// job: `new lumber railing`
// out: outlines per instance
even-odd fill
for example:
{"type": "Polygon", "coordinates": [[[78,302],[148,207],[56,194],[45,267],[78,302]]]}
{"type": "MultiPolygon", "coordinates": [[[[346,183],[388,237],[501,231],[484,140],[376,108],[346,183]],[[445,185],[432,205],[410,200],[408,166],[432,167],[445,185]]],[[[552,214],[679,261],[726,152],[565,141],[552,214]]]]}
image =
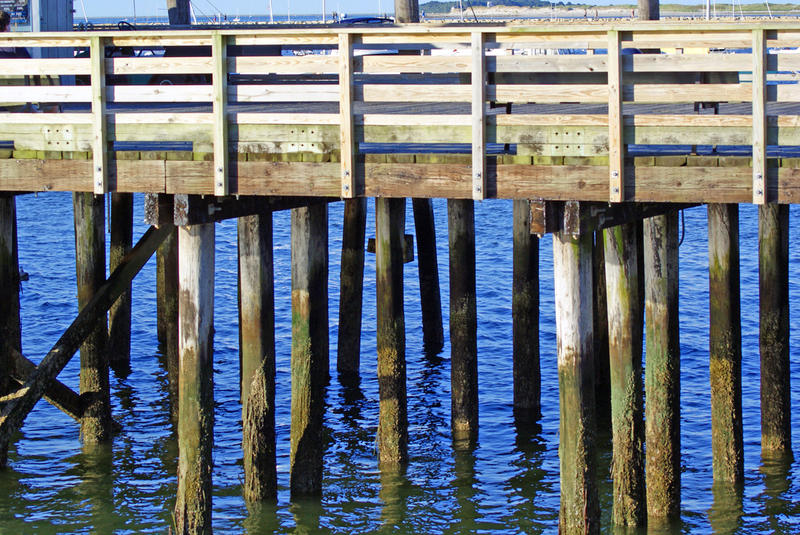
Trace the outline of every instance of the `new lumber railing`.
{"type": "Polygon", "coordinates": [[[30,34],[4,34],[0,46],[19,46],[48,59],[0,58],[1,141],[7,142],[0,164],[0,191],[59,190],[348,197],[367,196],[474,198],[536,198],[556,200],[683,202],[796,202],[800,197],[800,170],[794,157],[800,150],[800,24],[710,24],[628,23],[612,25],[574,24],[559,26],[433,26],[292,28],[268,30],[30,34]],[[31,112],[28,103],[37,103],[41,113],[31,112]]]}

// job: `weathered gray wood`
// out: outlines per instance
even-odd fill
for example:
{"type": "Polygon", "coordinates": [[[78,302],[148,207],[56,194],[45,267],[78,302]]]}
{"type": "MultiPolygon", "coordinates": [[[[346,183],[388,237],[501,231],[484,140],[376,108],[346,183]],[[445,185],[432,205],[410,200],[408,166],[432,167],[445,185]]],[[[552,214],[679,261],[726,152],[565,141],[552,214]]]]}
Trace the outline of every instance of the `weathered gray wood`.
{"type": "Polygon", "coordinates": [[[7,404],[0,412],[0,450],[6,448],[14,435],[21,427],[26,417],[35,404],[42,396],[50,383],[61,371],[87,336],[94,330],[98,320],[102,318],[113,303],[125,290],[131,281],[173,228],[167,227],[156,229],[151,227],[140,240],[120,267],[114,271],[86,305],[82,309],[74,321],[40,363],[17,394],[15,400],[7,404]]]}
{"type": "Polygon", "coordinates": [[[638,9],[637,18],[640,20],[659,20],[660,16],[659,4],[659,0],[638,0],[638,9]]]}
{"type": "Polygon", "coordinates": [[[680,515],[681,475],[680,442],[680,357],[678,291],[678,211],[648,219],[644,223],[646,358],[645,382],[646,400],[646,443],[647,447],[646,466],[647,504],[648,519],[651,525],[672,521],[680,515]]]}
{"type": "Polygon", "coordinates": [[[539,347],[539,239],[531,233],[531,217],[530,202],[526,200],[516,200],[513,204],[513,265],[512,326],[513,348],[514,409],[517,420],[534,421],[541,416],[541,381],[539,347]]]}
{"type": "Polygon", "coordinates": [[[418,0],[395,0],[394,4],[395,10],[395,20],[399,23],[414,23],[419,22],[419,5],[418,0]]]}
{"type": "Polygon", "coordinates": [[[166,226],[170,230],[157,252],[157,324],[158,338],[166,365],[172,420],[177,423],[178,413],[178,372],[179,364],[178,341],[178,243],[177,230],[171,223],[166,226]]]}
{"type": "Polygon", "coordinates": [[[448,225],[450,260],[450,330],[451,352],[451,424],[454,440],[473,440],[477,438],[478,430],[477,300],[476,295],[474,200],[454,200],[448,201],[448,225]]]}
{"type": "Polygon", "coordinates": [[[612,522],[619,526],[644,526],[646,522],[644,444],[645,433],[643,415],[642,368],[642,330],[639,300],[639,291],[637,223],[628,223],[604,230],[605,274],[607,293],[607,304],[611,390],[612,434],[613,441],[611,474],[613,486],[612,522]]]}
{"type": "MultiPolygon", "coordinates": [[[[84,443],[91,444],[103,442],[112,439],[108,352],[107,343],[108,332],[106,315],[97,318],[97,323],[93,333],[81,345],[80,392],[86,403],[81,423],[81,437],[84,443]]],[[[88,193],[73,193],[76,258],[76,269],[79,307],[83,308],[93,297],[105,280],[105,228],[104,197],[88,193]]]]}
{"type": "Polygon", "coordinates": [[[408,458],[408,428],[406,382],[405,331],[403,288],[403,256],[402,247],[405,216],[405,199],[380,198],[375,200],[376,220],[376,288],[378,373],[379,395],[379,422],[377,436],[378,461],[383,464],[404,463],[408,458]]]}
{"type": "MultiPolygon", "coordinates": [[[[21,351],[21,335],[19,289],[19,269],[17,247],[17,230],[15,196],[3,194],[0,198],[0,303],[4,303],[0,309],[0,339],[4,343],[0,349],[0,396],[7,394],[12,386],[11,381],[12,358],[10,352],[14,350],[21,351]]],[[[6,461],[7,447],[0,447],[0,466],[4,466],[6,461]]]]}
{"type": "Polygon", "coordinates": [[[733,204],[708,204],[710,331],[710,364],[713,474],[715,481],[738,484],[744,481],[741,382],[741,341],[738,207],[733,204]]]}
{"type": "Polygon", "coordinates": [[[362,316],[365,251],[365,236],[367,209],[367,201],[364,197],[345,200],[342,239],[339,312],[339,325],[337,351],[337,370],[340,375],[354,377],[358,375],[360,366],[360,347],[362,316]]]}
{"type": "Polygon", "coordinates": [[[167,0],[167,7],[169,22],[170,26],[188,26],[190,23],[190,0],[167,0]]]}
{"type": "Polygon", "coordinates": [[[212,533],[212,461],[214,410],[213,381],[213,352],[215,233],[214,224],[205,224],[178,228],[179,254],[179,407],[178,430],[178,485],[174,516],[176,533],[212,533]]]}
{"type": "Polygon", "coordinates": [[[444,344],[443,326],[436,243],[436,237],[434,213],[431,199],[413,198],[412,203],[417,241],[417,252],[420,290],[420,300],[422,311],[423,344],[426,352],[430,354],[435,354],[440,352],[444,344]]]}
{"type": "MultiPolygon", "coordinates": [[[[132,296],[130,287],[117,301],[109,312],[108,350],[109,358],[109,364],[117,373],[125,373],[130,370],[131,322],[131,310],[132,296]]],[[[111,193],[111,200],[110,241],[109,256],[109,270],[113,272],[130,250],[132,246],[133,232],[133,193],[111,193]]]]}
{"type": "Polygon", "coordinates": [[[244,465],[244,478],[243,493],[246,501],[250,503],[276,499],[277,493],[275,442],[275,365],[274,302],[274,283],[272,213],[241,218],[238,222],[240,346],[244,465]]]}
{"type": "Polygon", "coordinates": [[[759,291],[761,378],[761,438],[762,456],[791,455],[791,408],[789,330],[789,290],[788,286],[789,242],[789,209],[788,205],[766,204],[759,207],[759,291]]]}
{"type": "Polygon", "coordinates": [[[329,350],[328,327],[328,245],[327,204],[300,208],[292,210],[292,348],[291,363],[292,385],[290,448],[290,486],[292,497],[321,494],[324,446],[322,432],[324,409],[324,392],[328,377],[328,354],[329,350]]]}
{"type": "Polygon", "coordinates": [[[586,234],[575,237],[562,233],[553,235],[554,279],[557,337],[560,409],[559,440],[561,502],[559,520],[559,531],[566,534],[581,533],[599,533],[599,504],[596,483],[596,455],[594,395],[594,357],[592,345],[592,234],[586,234]]]}

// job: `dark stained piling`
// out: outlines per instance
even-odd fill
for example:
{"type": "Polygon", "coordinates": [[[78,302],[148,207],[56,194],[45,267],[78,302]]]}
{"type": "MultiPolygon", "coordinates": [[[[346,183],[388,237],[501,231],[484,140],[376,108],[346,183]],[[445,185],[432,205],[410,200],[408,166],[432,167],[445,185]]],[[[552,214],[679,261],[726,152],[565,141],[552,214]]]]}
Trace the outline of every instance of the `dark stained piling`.
{"type": "Polygon", "coordinates": [[[244,475],[243,496],[248,503],[277,499],[275,438],[275,376],[274,287],[272,213],[239,218],[238,225],[240,351],[243,431],[244,475]]]}
{"type": "Polygon", "coordinates": [[[554,273],[560,406],[559,444],[561,501],[559,520],[559,532],[565,534],[599,533],[599,507],[596,483],[596,430],[594,396],[594,355],[592,345],[592,234],[586,233],[574,238],[570,234],[556,233],[553,238],[554,273]]]}
{"type": "Polygon", "coordinates": [[[637,236],[637,222],[615,226],[604,231],[605,253],[605,271],[609,336],[609,356],[611,391],[611,414],[613,447],[611,472],[613,485],[612,523],[619,526],[643,526],[646,522],[644,445],[643,397],[641,380],[642,370],[641,323],[639,297],[639,244],[637,236]]]}
{"type": "Polygon", "coordinates": [[[741,383],[741,342],[739,253],[738,204],[708,204],[710,328],[710,366],[713,467],[714,481],[738,483],[743,482],[743,441],[741,383]]]}
{"type": "Polygon", "coordinates": [[[367,199],[363,198],[345,199],[341,259],[339,317],[337,353],[337,370],[339,374],[353,377],[359,374],[360,360],[360,347],[362,316],[364,266],[365,258],[365,233],[367,210],[367,199]]]}
{"type": "Polygon", "coordinates": [[[417,241],[417,253],[423,328],[423,343],[426,353],[435,354],[442,350],[444,343],[443,325],[440,293],[434,212],[431,199],[413,198],[412,203],[417,241]]]}
{"type": "Polygon", "coordinates": [[[214,223],[179,228],[178,233],[180,257],[179,262],[179,341],[180,363],[179,375],[178,466],[178,486],[174,517],[176,533],[212,533],[212,460],[214,413],[213,384],[213,332],[215,240],[214,223]]]}
{"type": "Polygon", "coordinates": [[[513,372],[514,388],[513,401],[515,413],[524,420],[532,421],[538,419],[541,414],[540,392],[541,393],[539,339],[539,239],[530,232],[531,218],[529,201],[516,199],[513,203],[513,280],[512,313],[513,359],[513,372]]]}
{"type": "Polygon", "coordinates": [[[173,421],[177,422],[178,394],[178,370],[179,366],[178,341],[178,239],[177,229],[174,229],[157,250],[157,322],[158,340],[161,345],[167,368],[169,393],[171,400],[171,408],[173,421]]]}
{"type": "Polygon", "coordinates": [[[448,226],[450,261],[450,331],[451,353],[451,424],[454,440],[475,439],[478,433],[478,376],[477,353],[477,318],[475,250],[474,200],[450,199],[448,203],[448,226]]]}
{"type": "MultiPolygon", "coordinates": [[[[19,271],[17,247],[16,212],[16,204],[14,195],[1,195],[0,200],[0,301],[3,305],[0,311],[0,373],[0,396],[7,395],[11,386],[11,373],[12,359],[10,354],[11,350],[21,351],[21,336],[19,290],[19,271]]],[[[5,466],[7,453],[6,448],[1,448],[0,453],[0,466],[5,466]]]]}
{"type": "Polygon", "coordinates": [[[322,203],[292,210],[291,221],[292,292],[291,415],[290,448],[290,484],[292,497],[321,494],[321,486],[324,448],[322,430],[324,411],[324,392],[328,377],[328,353],[329,349],[328,328],[328,245],[327,204],[322,203]]]}
{"type": "MultiPolygon", "coordinates": [[[[107,348],[107,321],[105,313],[97,323],[94,332],[87,337],[80,349],[80,393],[86,404],[81,422],[81,437],[84,443],[92,444],[111,440],[112,426],[110,402],[109,367],[107,348]]],[[[78,297],[79,308],[83,308],[91,299],[105,280],[105,226],[104,199],[102,195],[97,196],[92,193],[73,193],[73,199],[78,297]]]]}
{"type": "Polygon", "coordinates": [[[403,294],[403,252],[405,209],[405,199],[375,198],[376,220],[376,292],[378,373],[379,395],[379,424],[377,434],[378,463],[405,463],[408,458],[408,430],[406,380],[404,305],[403,294]]]}
{"type": "Polygon", "coordinates": [[[679,308],[678,211],[647,219],[644,225],[646,348],[645,388],[646,394],[646,465],[647,511],[650,524],[668,522],[679,517],[681,488],[680,429],[680,371],[679,308]]]}
{"type": "MultiPolygon", "coordinates": [[[[117,301],[109,312],[109,343],[108,347],[109,361],[110,367],[119,373],[124,373],[130,370],[131,320],[131,289],[129,288],[117,301]]],[[[125,256],[131,250],[133,235],[133,193],[111,193],[110,245],[109,250],[109,271],[113,272],[125,256]]]]}
{"type": "Polygon", "coordinates": [[[761,438],[762,456],[791,454],[791,405],[789,347],[789,305],[788,276],[789,250],[789,205],[766,204],[759,206],[759,302],[760,324],[759,341],[761,361],[761,438]]]}
{"type": "Polygon", "coordinates": [[[594,233],[593,258],[594,299],[593,304],[593,334],[595,361],[595,395],[596,409],[598,421],[610,427],[611,409],[611,392],[609,360],[609,334],[605,274],[605,256],[603,234],[602,230],[594,233]]]}

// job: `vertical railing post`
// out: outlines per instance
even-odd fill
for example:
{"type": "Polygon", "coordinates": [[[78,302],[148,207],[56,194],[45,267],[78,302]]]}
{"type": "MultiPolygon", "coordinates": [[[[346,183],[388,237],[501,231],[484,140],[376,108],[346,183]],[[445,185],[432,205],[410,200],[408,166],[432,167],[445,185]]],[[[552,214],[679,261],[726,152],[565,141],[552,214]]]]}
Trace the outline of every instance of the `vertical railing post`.
{"type": "Polygon", "coordinates": [[[341,176],[341,198],[351,198],[356,196],[354,171],[355,149],[353,107],[353,63],[352,52],[353,36],[348,33],[339,34],[339,50],[340,128],[341,176]]]}
{"type": "Polygon", "coordinates": [[[485,111],[486,89],[485,52],[485,35],[481,32],[473,32],[471,36],[472,64],[471,84],[472,90],[472,200],[484,200],[486,193],[486,157],[485,153],[486,137],[486,123],[485,111]]]}
{"type": "Polygon", "coordinates": [[[106,100],[105,63],[105,38],[93,35],[90,42],[91,82],[91,98],[93,142],[93,190],[95,194],[103,194],[109,191],[107,163],[107,127],[105,118],[106,100]]]}
{"type": "Polygon", "coordinates": [[[226,37],[218,32],[214,32],[212,36],[213,87],[214,145],[214,193],[218,196],[228,195],[229,191],[228,172],[228,134],[227,111],[227,60],[226,37]]]}
{"type": "Polygon", "coordinates": [[[608,85],[609,99],[608,112],[609,134],[609,160],[610,202],[621,202],[625,199],[624,184],[624,144],[623,137],[622,86],[621,41],[620,31],[610,30],[608,34],[608,85]]]}
{"type": "Polygon", "coordinates": [[[752,114],[753,128],[752,137],[753,159],[753,204],[764,204],[767,200],[766,182],[767,174],[767,163],[766,148],[767,144],[766,131],[767,124],[766,107],[766,63],[767,57],[764,29],[754,29],[753,34],[752,54],[753,58],[753,80],[752,84],[753,94],[752,114]]]}

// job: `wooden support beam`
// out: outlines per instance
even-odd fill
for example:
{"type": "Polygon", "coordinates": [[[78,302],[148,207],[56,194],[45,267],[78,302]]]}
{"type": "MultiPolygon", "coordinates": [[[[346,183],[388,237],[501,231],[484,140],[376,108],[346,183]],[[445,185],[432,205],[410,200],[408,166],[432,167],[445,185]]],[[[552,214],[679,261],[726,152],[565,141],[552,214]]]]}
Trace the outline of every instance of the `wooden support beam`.
{"type": "Polygon", "coordinates": [[[485,64],[485,32],[472,32],[471,37],[471,49],[472,69],[471,73],[472,109],[472,199],[477,200],[483,200],[486,196],[487,185],[486,164],[486,92],[487,78],[485,64]]]}
{"type": "Polygon", "coordinates": [[[763,457],[791,455],[791,391],[790,386],[789,315],[789,205],[768,204],[759,207],[759,316],[760,320],[759,337],[761,364],[761,446],[763,457]]]}
{"type": "MultiPolygon", "coordinates": [[[[131,312],[132,296],[130,287],[116,302],[109,312],[108,350],[109,364],[117,373],[127,374],[130,369],[131,329],[131,312]]],[[[109,268],[112,273],[130,251],[132,246],[133,228],[133,193],[111,193],[110,241],[109,256],[109,268]]]]}
{"type": "Polygon", "coordinates": [[[169,232],[157,251],[157,325],[158,339],[164,359],[167,373],[170,408],[173,422],[177,424],[178,416],[178,370],[179,366],[178,317],[178,242],[177,229],[171,224],[172,216],[165,225],[163,222],[159,228],[168,228],[169,232]]]}
{"type": "Polygon", "coordinates": [[[172,229],[172,227],[157,229],[151,227],[138,242],[126,259],[111,275],[98,290],[89,302],[81,309],[80,313],[40,363],[20,390],[16,399],[5,406],[0,412],[0,450],[7,447],[12,437],[21,427],[26,417],[35,404],[43,395],[51,381],[56,378],[84,340],[94,329],[99,318],[104,317],[106,312],[116,300],[126,289],[128,285],[172,229]]]}
{"type": "MultiPolygon", "coordinates": [[[[63,412],[80,423],[83,413],[85,404],[77,393],[56,379],[53,379],[47,387],[43,395],[44,399],[63,412]]],[[[16,384],[15,386],[20,387],[25,384],[36,369],[36,364],[28,359],[18,351],[14,349],[9,349],[9,355],[11,360],[9,370],[10,376],[16,384]]]]}
{"type": "Polygon", "coordinates": [[[325,386],[328,380],[328,355],[329,349],[328,326],[328,241],[327,204],[319,204],[308,207],[293,209],[292,218],[292,353],[291,357],[292,391],[290,443],[290,487],[292,497],[321,494],[324,446],[322,431],[325,405],[324,400],[325,386]]]}
{"type": "Polygon", "coordinates": [[[238,220],[239,290],[239,312],[242,416],[243,420],[244,479],[243,492],[246,502],[253,503],[267,500],[274,501],[277,497],[277,486],[275,440],[275,372],[274,281],[272,214],[246,216],[238,220]]]}
{"type": "MultiPolygon", "coordinates": [[[[108,330],[106,314],[97,317],[94,330],[86,339],[80,349],[80,392],[87,402],[81,423],[81,437],[85,444],[94,444],[110,440],[112,435],[108,351],[108,330]]],[[[79,308],[83,308],[97,292],[105,280],[105,204],[103,196],[90,193],[73,193],[76,269],[79,308]]]]}
{"type": "Polygon", "coordinates": [[[106,100],[105,52],[106,38],[98,36],[91,36],[90,41],[91,78],[91,99],[93,140],[92,144],[93,164],[93,190],[95,194],[103,194],[109,191],[109,172],[107,163],[108,137],[106,117],[106,100]]]}
{"type": "Polygon", "coordinates": [[[353,34],[347,33],[342,33],[338,35],[339,53],[339,94],[340,136],[341,172],[341,198],[352,198],[357,194],[355,176],[355,159],[356,147],[353,108],[354,89],[353,76],[353,34]]]}
{"type": "Polygon", "coordinates": [[[146,193],[144,197],[144,220],[146,224],[158,227],[162,225],[173,225],[174,217],[174,195],[164,194],[146,193]]]}
{"type": "Polygon", "coordinates": [[[633,527],[646,525],[643,404],[642,375],[642,329],[639,296],[637,223],[629,223],[604,229],[605,269],[609,339],[609,353],[611,388],[611,406],[613,447],[611,469],[613,493],[612,521],[614,525],[633,527]]]}
{"type": "Polygon", "coordinates": [[[593,299],[593,342],[595,369],[595,405],[598,429],[611,429],[611,378],[609,352],[609,325],[607,297],[604,241],[603,236],[604,230],[593,231],[593,248],[592,269],[594,286],[593,299]]]}
{"type": "Polygon", "coordinates": [[[531,232],[538,235],[550,232],[565,232],[573,235],[592,232],[631,222],[639,221],[676,210],[696,206],[692,204],[660,203],[635,203],[611,204],[599,202],[557,201],[532,201],[531,208],[532,219],[531,224],[531,232]]]}
{"type": "Polygon", "coordinates": [[[767,122],[766,105],[767,101],[766,78],[767,51],[765,33],[763,28],[753,29],[752,41],[753,73],[752,89],[753,93],[752,119],[753,123],[752,143],[753,153],[753,204],[761,204],[767,203],[767,122]]]}
{"type": "MultiPolygon", "coordinates": [[[[21,347],[21,334],[19,289],[20,283],[17,244],[17,225],[15,197],[11,195],[2,195],[0,199],[0,304],[0,338],[3,342],[3,347],[0,347],[0,396],[7,394],[12,386],[12,379],[11,366],[13,362],[12,350],[20,351],[21,347]]],[[[0,466],[4,466],[6,461],[7,444],[0,444],[0,466]]]]}
{"type": "Polygon", "coordinates": [[[743,482],[744,473],[741,383],[741,342],[738,204],[708,204],[710,331],[710,365],[713,475],[715,481],[738,484],[743,482]]]}
{"type": "Polygon", "coordinates": [[[608,139],[609,155],[609,183],[610,187],[609,198],[610,202],[622,202],[625,198],[626,193],[624,190],[625,178],[623,126],[623,112],[622,108],[623,92],[621,44],[621,33],[616,30],[608,30],[608,115],[609,135],[608,139]]]}
{"type": "Polygon", "coordinates": [[[477,307],[476,290],[474,200],[449,200],[448,201],[448,225],[450,260],[450,329],[451,351],[451,426],[454,440],[475,441],[478,434],[478,366],[477,343],[477,307]]]}
{"type": "Polygon", "coordinates": [[[214,412],[213,377],[213,351],[215,232],[214,224],[207,224],[178,228],[179,272],[179,352],[180,356],[179,379],[178,460],[178,485],[174,516],[176,533],[211,533],[212,519],[212,461],[214,412]]]}
{"type": "Polygon", "coordinates": [[[405,463],[408,459],[408,428],[406,382],[405,331],[403,286],[402,240],[405,218],[405,199],[377,198],[375,202],[376,216],[376,277],[377,343],[379,398],[379,421],[377,437],[378,463],[383,464],[405,463]]]}
{"type": "Polygon", "coordinates": [[[539,344],[539,238],[530,233],[531,217],[530,201],[516,199],[513,203],[513,290],[512,301],[513,373],[514,386],[513,402],[516,421],[529,422],[536,421],[541,415],[541,382],[539,344]]]}
{"type": "Polygon", "coordinates": [[[420,290],[420,302],[422,310],[423,345],[425,352],[429,354],[437,354],[442,350],[444,343],[443,325],[436,244],[436,235],[433,205],[431,199],[419,198],[412,198],[412,204],[415,228],[418,265],[418,274],[420,290]]]}
{"type": "Polygon", "coordinates": [[[646,476],[648,521],[651,525],[669,523],[680,516],[681,476],[680,435],[680,377],[678,223],[678,210],[666,214],[646,219],[644,223],[646,361],[645,377],[646,405],[646,476]]]}
{"type": "Polygon", "coordinates": [[[365,254],[365,235],[367,211],[367,198],[345,199],[342,238],[340,282],[339,323],[337,351],[337,371],[341,376],[358,377],[360,365],[360,346],[363,300],[363,289],[365,254]]]}
{"type": "MultiPolygon", "coordinates": [[[[414,262],[414,235],[410,234],[403,234],[402,246],[403,262],[405,264],[414,262]]],[[[374,254],[376,253],[376,238],[369,238],[367,241],[367,252],[374,254]]]]}
{"type": "Polygon", "coordinates": [[[227,37],[219,32],[212,32],[212,53],[213,69],[212,74],[213,96],[212,102],[214,121],[213,141],[214,145],[214,195],[219,196],[228,195],[229,189],[228,118],[227,113],[228,90],[227,71],[227,37]]]}
{"type": "Polygon", "coordinates": [[[221,198],[217,197],[182,194],[175,194],[174,199],[174,225],[179,226],[202,224],[251,215],[264,214],[317,204],[338,201],[338,198],[302,197],[229,196],[221,198]]]}
{"type": "Polygon", "coordinates": [[[560,409],[559,441],[561,503],[558,529],[562,533],[599,533],[599,501],[596,483],[596,433],[594,399],[594,357],[592,345],[592,234],[584,234],[576,237],[562,232],[553,236],[554,280],[556,315],[560,409]]]}

